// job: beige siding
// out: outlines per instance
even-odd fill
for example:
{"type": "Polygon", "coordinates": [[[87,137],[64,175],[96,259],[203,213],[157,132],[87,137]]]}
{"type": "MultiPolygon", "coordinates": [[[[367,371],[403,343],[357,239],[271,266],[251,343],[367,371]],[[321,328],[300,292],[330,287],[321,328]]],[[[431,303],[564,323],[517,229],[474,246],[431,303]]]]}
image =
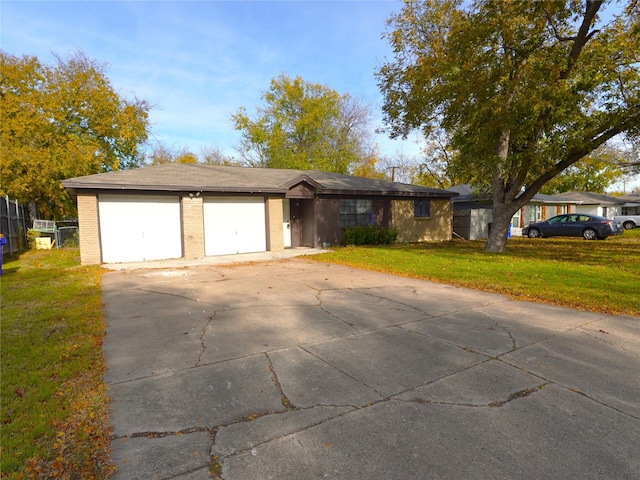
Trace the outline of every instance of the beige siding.
{"type": "Polygon", "coordinates": [[[411,198],[410,200],[392,200],[392,225],[398,229],[398,242],[416,242],[434,240],[450,240],[452,235],[452,208],[450,199],[431,199],[430,204],[430,217],[426,218],[414,218],[414,202],[411,198]]]}
{"type": "Polygon", "coordinates": [[[266,212],[267,234],[267,251],[284,251],[283,214],[283,198],[266,198],[266,212]]]}
{"type": "Polygon", "coordinates": [[[79,239],[81,263],[83,265],[100,264],[102,259],[101,252],[100,235],[98,211],[98,199],[96,194],[85,194],[79,193],[77,197],[78,216],[79,226],[79,239]]]}
{"type": "Polygon", "coordinates": [[[203,197],[197,197],[191,198],[186,196],[181,199],[183,238],[183,253],[185,258],[190,259],[201,258],[205,256],[204,219],[203,212],[203,197]]]}

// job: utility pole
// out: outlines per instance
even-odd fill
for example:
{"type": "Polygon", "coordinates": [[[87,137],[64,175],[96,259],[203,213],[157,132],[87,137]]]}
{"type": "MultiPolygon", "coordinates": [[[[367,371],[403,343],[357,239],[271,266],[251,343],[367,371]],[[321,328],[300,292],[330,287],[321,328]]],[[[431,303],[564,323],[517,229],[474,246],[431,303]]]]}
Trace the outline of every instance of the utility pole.
{"type": "Polygon", "coordinates": [[[397,168],[401,168],[398,166],[390,166],[389,169],[391,169],[392,173],[391,180],[393,183],[395,180],[395,169],[397,168]]]}

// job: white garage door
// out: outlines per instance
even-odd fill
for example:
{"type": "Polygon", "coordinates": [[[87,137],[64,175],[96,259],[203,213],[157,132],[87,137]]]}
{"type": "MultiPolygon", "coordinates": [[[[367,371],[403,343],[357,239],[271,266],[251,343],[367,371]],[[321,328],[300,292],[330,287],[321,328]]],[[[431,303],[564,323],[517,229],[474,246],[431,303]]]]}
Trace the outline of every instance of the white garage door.
{"type": "Polygon", "coordinates": [[[213,197],[204,199],[205,251],[207,256],[266,251],[266,220],[264,199],[251,197],[213,197]]]}
{"type": "Polygon", "coordinates": [[[99,206],[100,230],[103,263],[111,263],[129,262],[177,258],[182,257],[180,202],[178,197],[122,195],[99,195],[99,206]]]}

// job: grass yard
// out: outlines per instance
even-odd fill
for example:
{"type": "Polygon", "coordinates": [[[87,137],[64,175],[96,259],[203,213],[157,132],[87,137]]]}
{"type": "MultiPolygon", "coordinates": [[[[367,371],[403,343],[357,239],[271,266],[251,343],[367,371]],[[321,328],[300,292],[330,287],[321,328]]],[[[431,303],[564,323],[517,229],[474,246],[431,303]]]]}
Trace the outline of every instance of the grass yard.
{"type": "Polygon", "coordinates": [[[483,251],[485,241],[456,241],[369,247],[351,247],[339,248],[330,253],[314,256],[315,260],[341,264],[503,294],[516,299],[536,301],[607,313],[640,315],[640,228],[602,241],[589,241],[573,238],[530,239],[521,237],[509,239],[506,250],[502,255],[483,251]]]}
{"type": "Polygon", "coordinates": [[[80,267],[78,249],[29,251],[5,263],[0,284],[2,298],[1,313],[2,340],[0,347],[2,366],[1,398],[2,404],[1,459],[0,470],[2,479],[45,478],[76,479],[105,478],[112,469],[106,464],[109,444],[108,401],[103,380],[104,362],[102,351],[104,328],[100,288],[101,269],[97,267],[80,267]]]}

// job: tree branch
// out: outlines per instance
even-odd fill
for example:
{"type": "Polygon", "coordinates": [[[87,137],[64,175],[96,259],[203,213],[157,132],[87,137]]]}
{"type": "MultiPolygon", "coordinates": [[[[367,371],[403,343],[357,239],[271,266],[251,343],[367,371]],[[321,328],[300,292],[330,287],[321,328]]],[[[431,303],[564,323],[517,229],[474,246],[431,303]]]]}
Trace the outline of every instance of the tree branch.
{"type": "Polygon", "coordinates": [[[603,0],[586,0],[585,7],[585,11],[582,22],[577,35],[576,36],[571,50],[569,54],[569,61],[567,67],[561,75],[561,79],[567,79],[583,49],[586,44],[598,30],[590,32],[589,31],[597,13],[603,4],[603,0]]]}

